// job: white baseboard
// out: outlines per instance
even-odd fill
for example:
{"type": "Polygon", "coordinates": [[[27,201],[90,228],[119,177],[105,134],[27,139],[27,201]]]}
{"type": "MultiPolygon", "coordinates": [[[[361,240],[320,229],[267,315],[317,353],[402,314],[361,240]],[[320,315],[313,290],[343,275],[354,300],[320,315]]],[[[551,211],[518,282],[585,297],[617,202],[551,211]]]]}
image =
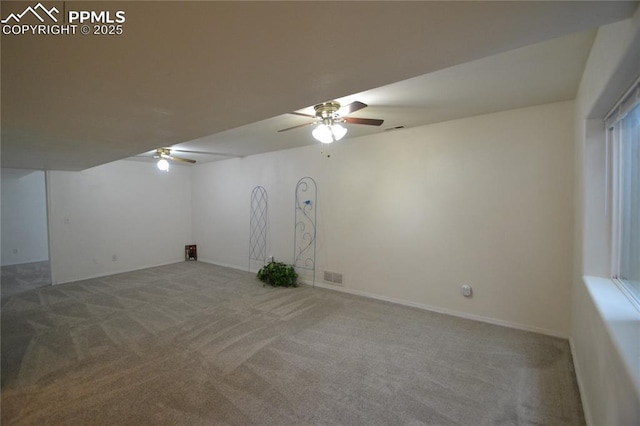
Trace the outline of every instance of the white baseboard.
{"type": "Polygon", "coordinates": [[[52,280],[52,285],[59,285],[71,283],[81,281],[99,278],[125,273],[138,271],[146,269],[169,265],[184,262],[183,258],[178,260],[174,260],[157,264],[153,264],[146,266],[136,267],[132,269],[126,269],[111,271],[103,273],[92,275],[85,277],[59,282],[52,280]]]}
{"type": "MultiPolygon", "coordinates": [[[[568,336],[558,331],[501,320],[463,312],[455,311],[443,308],[424,304],[367,292],[331,285],[316,281],[315,286],[322,288],[375,299],[430,311],[491,324],[527,331],[533,332],[559,338],[568,339],[568,336]]],[[[299,282],[306,285],[313,285],[308,281],[299,279],[299,282]]]]}
{"type": "Polygon", "coordinates": [[[201,262],[218,266],[226,267],[246,272],[253,272],[257,273],[257,270],[253,271],[248,271],[247,267],[243,267],[236,265],[223,263],[214,261],[207,259],[200,259],[199,257],[198,261],[201,262]]]}

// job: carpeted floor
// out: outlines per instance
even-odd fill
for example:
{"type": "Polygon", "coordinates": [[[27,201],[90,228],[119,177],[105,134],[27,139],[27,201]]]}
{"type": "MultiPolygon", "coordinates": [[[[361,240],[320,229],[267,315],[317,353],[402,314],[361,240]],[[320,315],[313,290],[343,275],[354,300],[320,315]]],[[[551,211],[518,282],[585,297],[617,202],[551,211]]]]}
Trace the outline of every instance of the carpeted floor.
{"type": "Polygon", "coordinates": [[[140,425],[144,424],[225,425],[450,425],[585,424],[567,341],[307,286],[289,289],[263,287],[253,274],[196,262],[184,263],[58,286],[49,286],[2,299],[2,367],[1,424],[97,424],[140,425]]]}
{"type": "Polygon", "coordinates": [[[43,261],[14,265],[2,266],[0,269],[0,296],[5,297],[12,296],[16,294],[44,286],[51,285],[50,270],[50,265],[49,261],[43,261]]]}

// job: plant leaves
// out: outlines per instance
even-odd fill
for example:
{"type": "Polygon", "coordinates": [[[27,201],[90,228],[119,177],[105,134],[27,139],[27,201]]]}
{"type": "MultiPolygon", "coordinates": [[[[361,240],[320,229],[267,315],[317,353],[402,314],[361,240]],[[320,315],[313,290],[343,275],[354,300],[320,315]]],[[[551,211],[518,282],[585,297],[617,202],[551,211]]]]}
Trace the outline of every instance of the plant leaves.
{"type": "Polygon", "coordinates": [[[260,269],[257,274],[257,278],[261,281],[275,287],[279,286],[288,287],[298,287],[297,281],[298,275],[293,266],[285,264],[281,262],[272,261],[260,269]]]}

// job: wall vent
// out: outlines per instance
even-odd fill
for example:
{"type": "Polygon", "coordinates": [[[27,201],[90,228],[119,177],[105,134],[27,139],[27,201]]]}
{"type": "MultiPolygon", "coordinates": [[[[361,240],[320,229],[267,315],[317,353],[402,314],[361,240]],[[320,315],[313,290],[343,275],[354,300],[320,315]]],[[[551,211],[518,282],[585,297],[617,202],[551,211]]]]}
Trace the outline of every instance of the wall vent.
{"type": "Polygon", "coordinates": [[[326,271],[324,271],[324,281],[338,285],[343,286],[343,274],[341,273],[326,271]]]}

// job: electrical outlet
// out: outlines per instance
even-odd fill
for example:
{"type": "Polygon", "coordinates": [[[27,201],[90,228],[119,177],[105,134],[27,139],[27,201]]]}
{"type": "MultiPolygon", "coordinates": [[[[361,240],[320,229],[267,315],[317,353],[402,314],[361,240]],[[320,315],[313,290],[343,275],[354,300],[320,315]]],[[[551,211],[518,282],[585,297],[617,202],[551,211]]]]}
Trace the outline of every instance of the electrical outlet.
{"type": "Polygon", "coordinates": [[[462,294],[462,295],[466,297],[471,297],[472,295],[472,289],[470,285],[466,284],[465,284],[461,286],[462,294]]]}
{"type": "Polygon", "coordinates": [[[116,254],[113,254],[112,257],[112,261],[114,262],[118,261],[116,260],[118,259],[116,254]]]}

